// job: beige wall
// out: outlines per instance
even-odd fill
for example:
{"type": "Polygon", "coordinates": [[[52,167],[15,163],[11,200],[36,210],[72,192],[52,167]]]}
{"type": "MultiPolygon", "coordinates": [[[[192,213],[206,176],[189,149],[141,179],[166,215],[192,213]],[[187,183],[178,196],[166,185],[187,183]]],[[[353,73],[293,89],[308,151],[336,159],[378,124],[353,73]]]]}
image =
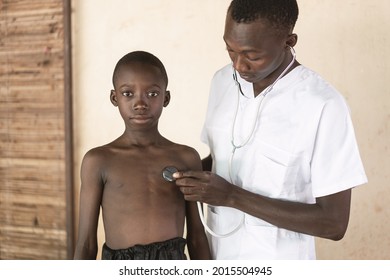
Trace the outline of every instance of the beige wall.
{"type": "MultiPolygon", "coordinates": [[[[79,170],[82,157],[88,149],[111,141],[123,132],[123,123],[117,111],[109,101],[112,70],[117,60],[127,52],[140,49],[150,51],[159,57],[166,66],[170,80],[169,88],[172,95],[172,102],[164,111],[160,123],[160,132],[171,140],[192,146],[198,150],[202,157],[208,154],[208,148],[200,142],[199,136],[206,108],[209,84],[214,71],[229,61],[222,38],[225,13],[230,0],[150,0],[146,1],[130,0],[114,0],[108,1],[84,0],[73,2],[73,32],[75,161],[76,186],[79,186],[79,170]]],[[[300,14],[296,28],[299,39],[296,49],[299,61],[320,73],[343,93],[350,106],[357,136],[369,183],[354,190],[350,224],[345,238],[338,242],[318,240],[318,259],[390,259],[390,207],[390,191],[388,187],[390,155],[389,149],[390,91],[385,82],[389,78],[390,46],[387,28],[390,24],[390,0],[365,1],[349,0],[299,0],[300,14]]],[[[99,243],[103,243],[104,235],[100,228],[99,243]]]]}

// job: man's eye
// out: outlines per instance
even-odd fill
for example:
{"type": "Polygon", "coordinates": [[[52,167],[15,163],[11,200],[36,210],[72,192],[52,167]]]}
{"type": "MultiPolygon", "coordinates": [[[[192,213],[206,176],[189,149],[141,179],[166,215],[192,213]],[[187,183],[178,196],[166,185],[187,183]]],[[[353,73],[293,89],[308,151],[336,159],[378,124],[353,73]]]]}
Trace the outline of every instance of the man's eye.
{"type": "Polygon", "coordinates": [[[235,55],[234,51],[228,49],[227,51],[229,55],[230,56],[234,56],[235,55]]]}
{"type": "Polygon", "coordinates": [[[123,92],[122,95],[126,97],[129,97],[133,95],[133,93],[126,91],[127,92],[123,92]]]}
{"type": "Polygon", "coordinates": [[[148,95],[150,97],[154,97],[158,96],[159,93],[157,92],[149,92],[148,95]]]}
{"type": "Polygon", "coordinates": [[[252,55],[247,55],[247,59],[250,61],[258,61],[264,59],[264,55],[258,54],[250,54],[252,55]]]}
{"type": "Polygon", "coordinates": [[[247,56],[247,59],[250,61],[257,61],[263,58],[259,56],[247,56]]]}

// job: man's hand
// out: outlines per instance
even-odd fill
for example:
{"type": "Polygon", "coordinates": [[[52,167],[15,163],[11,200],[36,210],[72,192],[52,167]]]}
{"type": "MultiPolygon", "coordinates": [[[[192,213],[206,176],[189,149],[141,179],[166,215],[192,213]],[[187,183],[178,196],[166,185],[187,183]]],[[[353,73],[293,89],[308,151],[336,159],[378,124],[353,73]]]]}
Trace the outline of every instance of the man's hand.
{"type": "Polygon", "coordinates": [[[189,201],[198,201],[212,205],[217,206],[227,206],[230,204],[232,193],[236,187],[227,181],[223,178],[211,172],[207,171],[185,171],[173,173],[173,177],[176,179],[176,185],[180,186],[180,191],[184,194],[184,198],[189,201]]]}

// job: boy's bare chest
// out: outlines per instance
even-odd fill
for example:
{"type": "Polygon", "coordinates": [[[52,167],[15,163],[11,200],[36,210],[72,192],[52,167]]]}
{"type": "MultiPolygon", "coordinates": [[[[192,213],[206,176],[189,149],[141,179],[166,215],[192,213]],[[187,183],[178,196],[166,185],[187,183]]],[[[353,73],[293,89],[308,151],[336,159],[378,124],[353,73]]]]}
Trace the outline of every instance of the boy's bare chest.
{"type": "Polygon", "coordinates": [[[158,153],[141,153],[130,153],[113,156],[106,165],[105,176],[106,177],[105,188],[114,189],[121,189],[126,192],[151,191],[162,191],[161,188],[172,186],[172,184],[165,181],[162,176],[163,169],[167,166],[176,166],[180,170],[186,169],[188,168],[183,160],[177,154],[160,152],[158,153]]]}

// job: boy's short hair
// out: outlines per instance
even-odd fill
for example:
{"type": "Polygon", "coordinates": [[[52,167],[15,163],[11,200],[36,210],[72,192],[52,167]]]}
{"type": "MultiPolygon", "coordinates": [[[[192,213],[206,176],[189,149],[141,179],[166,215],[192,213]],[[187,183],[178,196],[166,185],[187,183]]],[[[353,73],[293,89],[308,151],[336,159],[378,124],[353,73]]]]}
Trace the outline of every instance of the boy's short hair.
{"type": "Polygon", "coordinates": [[[250,23],[259,19],[267,19],[271,25],[278,29],[283,30],[292,31],[294,27],[297,20],[299,11],[298,6],[296,0],[233,0],[230,4],[228,11],[231,15],[232,19],[238,23],[250,23]]]}
{"type": "Polygon", "coordinates": [[[133,62],[139,62],[151,65],[156,67],[160,69],[162,76],[163,79],[166,84],[167,87],[168,83],[168,76],[165,68],[162,62],[157,57],[150,53],[145,51],[133,51],[123,56],[117,63],[114,69],[112,80],[114,86],[115,86],[115,82],[118,70],[121,66],[126,65],[133,62]]]}

